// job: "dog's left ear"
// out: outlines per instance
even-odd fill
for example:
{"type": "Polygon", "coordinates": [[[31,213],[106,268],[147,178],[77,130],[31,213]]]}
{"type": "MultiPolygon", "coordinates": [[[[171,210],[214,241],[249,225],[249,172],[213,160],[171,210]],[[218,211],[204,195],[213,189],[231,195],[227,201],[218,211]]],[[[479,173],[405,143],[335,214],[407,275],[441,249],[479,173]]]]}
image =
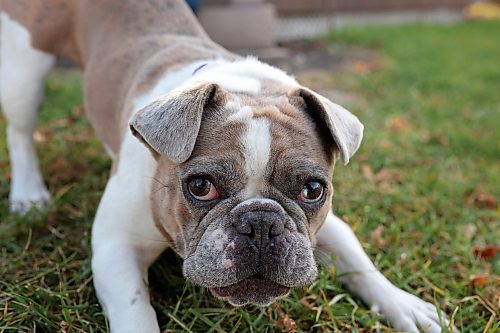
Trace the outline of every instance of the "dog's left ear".
{"type": "Polygon", "coordinates": [[[355,153],[358,149],[362,140],[364,127],[357,117],[341,106],[332,102],[326,98],[310,90],[304,88],[300,88],[290,94],[292,96],[301,97],[305,104],[305,108],[315,121],[326,127],[340,153],[340,155],[345,165],[348,164],[349,160],[355,153]]]}
{"type": "Polygon", "coordinates": [[[165,156],[174,163],[181,163],[186,161],[192,154],[204,114],[218,108],[224,103],[226,94],[218,84],[202,83],[199,85],[175,91],[159,98],[136,113],[129,123],[132,133],[152,151],[156,159],[161,155],[165,156]]]}

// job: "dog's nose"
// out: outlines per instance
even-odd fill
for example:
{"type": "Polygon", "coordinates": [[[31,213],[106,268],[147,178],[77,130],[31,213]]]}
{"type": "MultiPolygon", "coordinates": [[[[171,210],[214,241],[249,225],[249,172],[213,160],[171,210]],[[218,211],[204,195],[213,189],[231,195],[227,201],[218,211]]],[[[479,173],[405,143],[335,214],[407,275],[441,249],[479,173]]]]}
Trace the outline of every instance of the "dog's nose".
{"type": "Polygon", "coordinates": [[[282,217],[277,212],[261,211],[248,211],[241,214],[235,223],[235,227],[237,232],[248,237],[259,249],[266,246],[277,236],[281,235],[284,230],[284,224],[282,221],[282,217]]]}

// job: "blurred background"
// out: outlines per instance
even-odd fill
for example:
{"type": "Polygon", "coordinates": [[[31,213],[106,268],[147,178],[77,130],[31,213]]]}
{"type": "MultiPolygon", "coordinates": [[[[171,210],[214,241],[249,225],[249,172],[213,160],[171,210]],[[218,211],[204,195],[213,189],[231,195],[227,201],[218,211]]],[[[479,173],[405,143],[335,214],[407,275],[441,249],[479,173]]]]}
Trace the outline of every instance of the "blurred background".
{"type": "Polygon", "coordinates": [[[272,46],[279,42],[302,38],[316,37],[329,32],[332,28],[336,28],[355,25],[396,24],[415,22],[453,23],[467,18],[500,17],[500,1],[448,0],[378,0],[374,1],[360,0],[207,0],[187,0],[197,13],[202,24],[214,40],[227,47],[234,48],[259,48],[272,46]]]}

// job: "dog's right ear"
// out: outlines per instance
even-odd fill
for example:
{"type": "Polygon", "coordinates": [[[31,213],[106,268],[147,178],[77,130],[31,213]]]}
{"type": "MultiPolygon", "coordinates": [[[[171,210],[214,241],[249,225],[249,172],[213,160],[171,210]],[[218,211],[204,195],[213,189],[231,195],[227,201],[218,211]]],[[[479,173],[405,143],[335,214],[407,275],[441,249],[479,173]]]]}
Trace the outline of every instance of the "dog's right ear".
{"type": "Polygon", "coordinates": [[[225,102],[226,94],[218,84],[203,83],[196,86],[172,92],[159,98],[136,113],[129,123],[132,133],[152,151],[156,159],[162,154],[174,163],[184,163],[192,154],[201,124],[204,113],[220,106],[225,102]]]}

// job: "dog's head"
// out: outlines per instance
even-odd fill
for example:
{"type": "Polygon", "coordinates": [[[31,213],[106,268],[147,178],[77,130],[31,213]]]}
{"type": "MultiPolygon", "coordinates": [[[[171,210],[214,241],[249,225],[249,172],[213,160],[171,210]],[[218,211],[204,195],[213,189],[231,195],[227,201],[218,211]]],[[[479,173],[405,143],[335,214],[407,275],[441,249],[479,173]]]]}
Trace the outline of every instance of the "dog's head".
{"type": "Polygon", "coordinates": [[[279,70],[255,61],[254,68],[239,69],[234,63],[232,71],[226,68],[215,73],[206,73],[193,82],[157,100],[135,114],[130,124],[132,131],[152,152],[158,162],[152,193],[152,204],[155,220],[172,246],[184,259],[183,271],[186,278],[211,290],[213,294],[235,305],[253,304],[266,305],[287,294],[290,288],[310,284],[318,274],[313,254],[315,235],[325,219],[330,206],[333,192],[331,181],[335,161],[339,156],[345,164],[359,147],[362,136],[363,127],[356,117],[340,106],[305,88],[279,70]]]}

